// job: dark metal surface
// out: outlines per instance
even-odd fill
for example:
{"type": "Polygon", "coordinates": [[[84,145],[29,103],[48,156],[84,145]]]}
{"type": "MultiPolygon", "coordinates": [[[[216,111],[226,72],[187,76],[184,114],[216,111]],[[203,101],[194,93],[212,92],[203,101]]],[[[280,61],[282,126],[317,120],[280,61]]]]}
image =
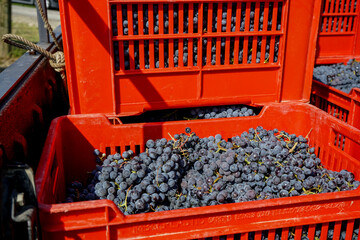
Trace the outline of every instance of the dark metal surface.
{"type": "MultiPolygon", "coordinates": [[[[39,38],[39,42],[42,43],[49,43],[49,35],[48,31],[45,27],[44,21],[43,20],[40,14],[39,9],[37,6],[37,14],[38,24],[39,38]]],[[[40,0],[41,5],[45,15],[46,17],[47,15],[46,0],[40,0]]],[[[35,0],[36,6],[37,4],[35,0]]]]}
{"type": "Polygon", "coordinates": [[[1,226],[2,239],[22,239],[35,240],[39,238],[38,216],[36,195],[34,183],[34,174],[31,168],[25,164],[14,164],[6,167],[3,171],[4,173],[2,177],[3,186],[2,193],[1,216],[3,224],[1,226]]]}
{"type": "MultiPolygon", "coordinates": [[[[0,104],[5,103],[7,98],[14,88],[19,86],[29,72],[32,74],[33,67],[37,66],[42,57],[38,54],[31,54],[27,52],[11,65],[2,72],[0,74],[0,104]]],[[[45,49],[49,50],[54,49],[53,45],[49,43],[39,43],[38,45],[45,49]]],[[[61,37],[61,28],[59,25],[54,32],[58,39],[62,38],[61,37]]]]}
{"type": "MultiPolygon", "coordinates": [[[[4,70],[4,71],[0,73],[0,104],[5,102],[4,101],[9,95],[13,89],[14,88],[19,85],[23,78],[32,68],[34,66],[38,63],[40,59],[40,55],[39,54],[35,55],[31,55],[27,52],[22,56],[15,62],[4,70]]],[[[49,45],[51,44],[46,44],[49,45]]]]}
{"type": "Polygon", "coordinates": [[[34,0],[12,0],[12,2],[24,4],[34,5],[34,0]]]}
{"type": "MultiPolygon", "coordinates": [[[[36,200],[35,191],[33,187],[33,175],[28,173],[36,170],[51,121],[55,118],[68,113],[68,99],[64,85],[60,75],[51,68],[47,59],[41,56],[27,53],[0,74],[0,208],[0,239],[38,239],[38,234],[36,200]]],[[[54,53],[55,49],[53,45],[46,44],[42,45],[54,53]]],[[[61,35],[58,27],[57,36],[61,35]]]]}
{"type": "MultiPolygon", "coordinates": [[[[47,133],[47,128],[53,118],[67,113],[68,106],[63,82],[59,74],[54,71],[50,66],[48,60],[38,55],[34,56],[27,53],[8,68],[3,71],[0,75],[0,125],[1,129],[0,138],[0,149],[2,149],[2,158],[0,155],[0,168],[5,161],[12,162],[17,161],[29,164],[35,171],[42,147],[42,142],[45,138],[47,133]],[[38,150],[40,152],[35,154],[38,150]]],[[[49,51],[54,51],[54,46],[49,46],[49,51]]]]}

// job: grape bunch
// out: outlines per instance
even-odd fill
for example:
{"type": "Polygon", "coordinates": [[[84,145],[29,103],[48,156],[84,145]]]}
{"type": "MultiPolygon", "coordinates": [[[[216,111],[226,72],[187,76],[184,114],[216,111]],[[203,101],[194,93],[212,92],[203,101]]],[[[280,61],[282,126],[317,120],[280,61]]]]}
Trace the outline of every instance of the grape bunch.
{"type": "MultiPolygon", "coordinates": [[[[171,57],[175,67],[183,66],[185,67],[190,66],[189,61],[189,52],[192,51],[192,57],[191,66],[198,66],[198,47],[202,48],[202,65],[224,65],[226,55],[228,56],[230,64],[255,63],[261,63],[261,56],[265,55],[263,63],[267,63],[271,61],[278,62],[278,57],[280,37],[276,35],[274,40],[271,40],[271,36],[248,37],[247,41],[248,45],[244,45],[245,37],[240,36],[237,43],[235,41],[235,36],[230,38],[230,45],[229,52],[225,53],[226,38],[222,38],[218,39],[214,37],[204,38],[200,43],[198,38],[184,38],[181,45],[178,39],[174,39],[170,50],[169,39],[164,39],[162,45],[159,44],[159,39],[155,40],[152,46],[149,40],[144,40],[143,48],[144,56],[144,69],[169,67],[171,57]],[[150,48],[154,48],[153,61],[153,66],[150,65],[150,48]],[[221,42],[219,51],[217,52],[217,41],[221,42]],[[238,44],[238,52],[235,53],[235,43],[238,44]],[[262,45],[265,45],[265,52],[261,53],[262,45]],[[192,49],[189,49],[189,41],[192,40],[192,49]],[[273,56],[270,56],[270,48],[273,47],[273,56]],[[160,66],[160,59],[164,59],[163,66],[160,66]],[[220,62],[217,62],[216,54],[220,56],[220,62]],[[247,59],[243,60],[246,51],[247,59]],[[211,49],[209,57],[207,49],[211,49]],[[162,51],[164,56],[159,56],[162,51]],[[273,45],[270,41],[274,41],[273,45]]],[[[172,16],[169,16],[169,4],[163,4],[163,8],[161,12],[158,4],[143,4],[143,32],[139,34],[139,20],[138,9],[139,5],[133,4],[130,10],[125,4],[120,6],[121,10],[122,28],[120,35],[147,35],[151,34],[158,35],[161,27],[163,28],[163,34],[198,33],[200,4],[196,3],[191,4],[193,8],[191,17],[190,15],[190,4],[185,3],[182,10],[179,9],[179,4],[173,4],[172,16]],[[132,32],[129,33],[129,18],[132,18],[132,32]],[[192,29],[190,33],[189,22],[192,17],[192,29]],[[179,12],[182,11],[182,22],[180,22],[179,12]],[[174,18],[172,20],[173,24],[170,29],[170,18],[174,18]],[[150,12],[150,6],[153,6],[150,12]]],[[[278,2],[276,20],[273,15],[275,6],[273,2],[269,3],[268,10],[265,7],[265,3],[261,2],[259,11],[258,22],[255,24],[255,3],[251,3],[249,16],[246,16],[247,3],[204,3],[203,8],[202,31],[205,33],[218,31],[218,20],[221,28],[220,32],[226,32],[229,26],[229,32],[260,31],[280,31],[282,26],[282,14],[283,6],[282,2],[278,2]],[[236,26],[237,18],[236,13],[240,8],[239,25],[236,26]],[[221,8],[221,19],[217,19],[218,8],[221,8]],[[208,16],[210,5],[212,8],[212,17],[208,16]],[[268,11],[268,19],[264,19],[265,15],[265,11],[268,11]],[[248,26],[244,25],[247,17],[249,19],[248,26]],[[264,29],[264,21],[267,21],[267,29],[264,29]],[[211,19],[211,24],[208,24],[208,19],[211,19]]],[[[140,63],[139,54],[140,48],[139,41],[134,40],[134,52],[130,52],[129,47],[129,41],[124,40],[122,46],[124,49],[119,51],[119,41],[113,41],[114,51],[114,65],[116,70],[120,70],[120,58],[123,58],[124,70],[130,70],[130,57],[135,61],[134,69],[140,69],[140,63]],[[120,52],[125,54],[120,56],[120,52]]],[[[119,36],[117,9],[118,6],[112,5],[111,9],[112,19],[112,32],[114,36],[119,36]]]]}
{"type": "Polygon", "coordinates": [[[138,116],[122,117],[121,120],[124,123],[154,122],[173,121],[186,120],[209,119],[214,119],[236,117],[241,117],[256,116],[260,110],[256,108],[243,105],[229,105],[227,106],[203,107],[192,108],[160,110],[147,112],[143,114],[138,116]]]}
{"type": "Polygon", "coordinates": [[[220,134],[200,139],[190,128],[185,128],[185,133],[170,135],[170,140],[165,139],[151,140],[146,140],[146,151],[137,155],[131,150],[106,156],[95,149],[95,154],[100,163],[94,171],[91,188],[98,199],[108,199],[114,202],[125,215],[214,205],[304,195],[350,190],[358,188],[360,182],[355,180],[354,174],[345,170],[338,172],[325,169],[315,154],[315,149],[309,147],[307,137],[299,136],[276,130],[267,130],[259,126],[255,129],[251,129],[226,141],[220,134]]]}
{"type": "Polygon", "coordinates": [[[352,88],[360,88],[360,62],[353,60],[349,60],[346,66],[342,63],[329,65],[322,65],[314,67],[313,75],[314,79],[333,87],[346,93],[350,92],[352,88]]]}
{"type": "Polygon", "coordinates": [[[254,111],[254,109],[243,105],[231,105],[233,106],[217,107],[209,107],[190,109],[191,118],[200,119],[216,119],[221,118],[240,117],[255,116],[256,114],[254,111]]]}
{"type": "Polygon", "coordinates": [[[75,202],[89,200],[93,200],[97,199],[97,196],[95,194],[95,190],[94,185],[95,179],[91,179],[93,183],[88,184],[85,188],[81,182],[77,181],[72,182],[67,188],[66,190],[67,194],[67,198],[66,198],[65,202],[75,202]]]}

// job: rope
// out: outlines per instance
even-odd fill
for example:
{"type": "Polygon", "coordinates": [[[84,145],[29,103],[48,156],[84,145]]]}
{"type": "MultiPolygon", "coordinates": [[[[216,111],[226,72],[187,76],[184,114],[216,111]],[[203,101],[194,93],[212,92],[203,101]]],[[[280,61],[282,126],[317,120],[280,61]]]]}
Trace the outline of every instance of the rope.
{"type": "Polygon", "coordinates": [[[43,10],[42,6],[40,2],[40,0],[36,0],[37,5],[41,16],[44,22],[45,26],[49,32],[53,39],[55,44],[60,51],[62,51],[62,49],[56,38],[52,28],[48,21],[48,20],[43,10]]]}
{"type": "Polygon", "coordinates": [[[50,58],[49,61],[50,65],[53,67],[55,71],[59,72],[63,72],[64,71],[65,63],[64,53],[60,51],[57,52],[51,55],[55,58],[50,58]]]}
{"type": "Polygon", "coordinates": [[[29,50],[33,50],[47,57],[51,66],[56,71],[60,73],[63,80],[65,80],[65,76],[64,72],[65,68],[65,61],[64,54],[60,45],[56,38],[52,28],[48,21],[48,20],[43,10],[40,0],[36,0],[37,5],[41,16],[47,29],[52,37],[56,46],[60,50],[53,54],[35,44],[20,36],[13,34],[6,34],[2,36],[2,41],[8,44],[24,49],[29,50]]]}
{"type": "Polygon", "coordinates": [[[55,59],[55,56],[46,50],[40,47],[26,39],[20,36],[13,34],[6,34],[4,35],[3,35],[2,39],[5,43],[27,50],[34,50],[39,53],[44,55],[45,56],[50,59],[55,59]]]}
{"type": "Polygon", "coordinates": [[[57,52],[53,54],[46,50],[33,43],[22,37],[14,34],[7,34],[3,35],[2,40],[6,43],[14,46],[28,50],[33,50],[49,58],[50,65],[54,68],[54,70],[61,73],[64,71],[65,63],[64,53],[60,51],[57,52]]]}

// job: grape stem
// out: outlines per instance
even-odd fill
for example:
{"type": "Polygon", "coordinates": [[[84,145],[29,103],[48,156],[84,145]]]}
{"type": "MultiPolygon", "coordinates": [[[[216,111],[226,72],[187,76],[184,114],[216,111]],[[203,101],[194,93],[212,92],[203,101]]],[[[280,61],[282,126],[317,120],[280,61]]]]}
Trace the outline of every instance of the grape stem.
{"type": "Polygon", "coordinates": [[[168,132],[168,134],[173,141],[176,142],[176,141],[172,135],[168,132]]]}
{"type": "Polygon", "coordinates": [[[155,209],[150,205],[151,210],[155,212],[155,209]]]}
{"type": "Polygon", "coordinates": [[[122,166],[126,164],[125,160],[124,158],[124,161],[119,167],[120,170],[122,166]]]}
{"type": "Polygon", "coordinates": [[[104,152],[101,157],[98,158],[102,161],[103,161],[103,160],[106,156],[106,154],[104,152]]]}
{"type": "Polygon", "coordinates": [[[348,183],[350,182],[346,182],[349,187],[353,187],[355,185],[348,183]]]}
{"type": "Polygon", "coordinates": [[[258,137],[261,142],[262,140],[259,136],[256,130],[255,129],[255,133],[257,137],[258,137]]]}
{"type": "Polygon", "coordinates": [[[177,113],[178,110],[176,110],[174,111],[169,113],[163,116],[163,118],[167,118],[176,113],[177,113]]]}
{"type": "Polygon", "coordinates": [[[314,193],[309,190],[307,190],[303,187],[302,189],[306,195],[314,194],[316,193],[314,193]]]}
{"type": "Polygon", "coordinates": [[[220,146],[220,143],[222,142],[219,142],[217,143],[218,149],[216,152],[217,153],[221,150],[226,152],[228,150],[220,146]]]}
{"type": "Polygon", "coordinates": [[[310,142],[310,140],[308,139],[310,134],[311,133],[313,129],[311,128],[308,133],[305,137],[305,138],[309,140],[307,141],[310,142]]]}
{"type": "Polygon", "coordinates": [[[182,117],[186,120],[197,120],[198,118],[199,117],[193,118],[182,117]]]}
{"type": "Polygon", "coordinates": [[[129,192],[132,187],[132,184],[128,189],[126,194],[125,199],[123,204],[119,205],[119,207],[124,207],[125,209],[125,213],[127,210],[127,200],[129,192]]]}
{"type": "Polygon", "coordinates": [[[283,167],[283,165],[278,161],[273,162],[279,164],[279,166],[283,167]]]}
{"type": "Polygon", "coordinates": [[[288,142],[292,142],[291,141],[290,137],[283,133],[280,133],[280,134],[276,136],[279,140],[282,136],[284,138],[285,136],[288,140],[288,142]]]}
{"type": "MultiPolygon", "coordinates": [[[[233,142],[233,147],[230,149],[237,149],[241,147],[239,146],[234,143],[233,142]]],[[[237,157],[237,154],[236,155],[237,157]]]]}
{"type": "Polygon", "coordinates": [[[182,193],[178,194],[176,194],[177,199],[179,199],[182,195],[182,193]]]}
{"type": "Polygon", "coordinates": [[[222,177],[218,172],[215,174],[219,176],[214,180],[213,184],[220,180],[222,177]]]}
{"type": "MultiPolygon", "coordinates": [[[[191,133],[189,137],[184,140],[186,141],[183,141],[183,144],[182,142],[180,146],[175,148],[175,149],[178,148],[182,150],[182,148],[188,140],[191,136],[192,138],[192,135],[195,133],[191,133]]],[[[179,139],[179,144],[181,142],[179,139]]]]}
{"type": "Polygon", "coordinates": [[[295,178],[299,181],[303,182],[303,180],[299,179],[297,175],[295,174],[294,173],[295,178]]]}
{"type": "Polygon", "coordinates": [[[297,141],[291,149],[290,149],[289,153],[295,152],[294,151],[295,149],[298,144],[298,143],[297,141]]]}

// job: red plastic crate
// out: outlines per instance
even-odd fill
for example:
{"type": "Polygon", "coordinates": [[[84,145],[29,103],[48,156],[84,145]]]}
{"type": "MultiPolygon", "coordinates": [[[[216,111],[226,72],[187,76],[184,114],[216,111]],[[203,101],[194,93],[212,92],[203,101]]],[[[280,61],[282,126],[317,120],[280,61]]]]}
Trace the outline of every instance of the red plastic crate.
{"type": "Polygon", "coordinates": [[[345,169],[354,173],[356,179],[360,179],[360,155],[351,151],[360,146],[360,130],[350,126],[313,106],[301,103],[272,103],[264,107],[258,116],[250,117],[221,119],[114,125],[102,114],[77,115],[60,117],[52,124],[36,175],[36,185],[43,239],[193,239],[226,235],[230,239],[240,239],[238,233],[242,239],[255,239],[250,237],[253,233],[256,239],[260,239],[264,231],[271,239],[275,239],[275,232],[281,229],[284,239],[290,232],[289,227],[295,227],[295,239],[301,239],[302,228],[309,226],[309,239],[314,239],[315,225],[320,224],[322,231],[321,239],[326,239],[329,222],[335,222],[334,239],[339,239],[341,225],[346,224],[347,239],[351,238],[354,222],[360,215],[360,189],[349,191],[283,198],[195,208],[124,216],[112,201],[108,200],[87,201],[74,203],[56,203],[65,199],[65,184],[75,180],[85,180],[88,172],[95,167],[93,148],[99,148],[102,152],[113,153],[131,148],[136,154],[145,150],[145,141],[150,138],[168,138],[168,133],[174,134],[184,131],[185,127],[190,127],[198,136],[203,137],[219,133],[226,139],[243,132],[251,127],[262,126],[266,129],[278,129],[304,136],[312,129],[309,137],[310,145],[315,147],[317,154],[326,168],[338,171],[345,169]]]}
{"type": "Polygon", "coordinates": [[[305,102],[309,101],[312,77],[309,70],[314,64],[315,48],[320,10],[321,0],[290,1],[286,0],[266,0],[262,1],[246,0],[213,1],[205,0],[176,0],[172,1],[158,0],[151,1],[141,0],[126,1],[122,0],[99,0],[79,1],[61,0],[60,5],[61,23],[63,36],[66,67],[72,114],[89,113],[102,113],[116,115],[133,115],[150,110],[233,104],[258,104],[294,100],[305,102]],[[175,53],[174,43],[178,41],[179,59],[183,58],[182,46],[188,41],[188,64],[180,60],[177,67],[169,57],[168,68],[165,64],[164,51],[168,50],[170,57],[175,53]],[[174,33],[174,19],[170,17],[167,34],[163,25],[165,8],[169,15],[174,17],[174,10],[178,9],[177,20],[181,23],[189,16],[188,33],[184,33],[184,25],[178,24],[179,33],[174,33]],[[217,21],[217,30],[210,29],[212,14],[221,20],[223,3],[227,6],[226,31],[221,31],[221,21],[217,21]],[[154,33],[154,10],[157,6],[159,14],[159,33],[154,33]],[[148,9],[149,25],[149,34],[143,34],[145,9],[148,9]],[[154,41],[159,41],[159,68],[156,67],[154,47],[154,41]],[[242,48],[244,59],[251,54],[251,63],[239,62],[238,55],[242,48]],[[149,69],[145,68],[145,46],[148,42],[149,48],[149,69]],[[216,64],[211,65],[211,43],[214,39],[216,64]],[[129,25],[128,33],[124,35],[122,8],[129,25]],[[125,65],[124,44],[129,46],[129,66],[125,65]],[[197,46],[199,57],[195,66],[193,57],[193,46],[197,46]],[[230,17],[236,17],[235,31],[231,30],[230,17]],[[276,41],[279,45],[278,59],[274,62],[276,41]],[[137,35],[133,28],[134,19],[138,21],[137,35]],[[198,12],[198,22],[194,24],[193,14],[198,12]],[[138,18],[129,17],[137,8],[138,18]],[[280,14],[281,29],[277,28],[277,18],[280,14]],[[250,31],[250,21],[254,20],[254,30],[250,31]],[[203,39],[207,39],[207,45],[202,51],[203,39]],[[263,11],[263,29],[259,20],[263,11]],[[256,55],[260,53],[260,62],[256,64],[256,55]],[[221,38],[225,38],[225,46],[221,47],[221,38]],[[220,59],[221,51],[224,56],[224,63],[220,59]],[[245,25],[243,30],[240,26],[242,19],[245,25]],[[133,51],[139,47],[138,57],[133,51]],[[257,43],[261,38],[262,44],[257,48],[257,43]],[[202,55],[207,56],[203,66],[202,55]],[[271,46],[267,51],[265,41],[271,46]],[[268,25],[268,18],[272,19],[272,24],[268,25]],[[235,58],[229,58],[233,51],[235,58]],[[139,61],[139,69],[134,68],[139,61]],[[249,15],[253,8],[254,16],[249,15]],[[235,14],[231,15],[233,8],[235,14]],[[203,24],[206,19],[208,24],[203,24]],[[265,58],[267,52],[269,57],[265,58]]]}
{"type": "Polygon", "coordinates": [[[322,83],[315,80],[313,82],[310,103],[323,110],[335,117],[359,129],[360,129],[360,88],[353,88],[349,94],[343,92],[332,87],[322,83]]]}
{"type": "Polygon", "coordinates": [[[320,23],[316,51],[316,64],[329,64],[341,62],[346,62],[351,59],[360,59],[360,11],[359,2],[356,0],[322,0],[320,23]]]}

